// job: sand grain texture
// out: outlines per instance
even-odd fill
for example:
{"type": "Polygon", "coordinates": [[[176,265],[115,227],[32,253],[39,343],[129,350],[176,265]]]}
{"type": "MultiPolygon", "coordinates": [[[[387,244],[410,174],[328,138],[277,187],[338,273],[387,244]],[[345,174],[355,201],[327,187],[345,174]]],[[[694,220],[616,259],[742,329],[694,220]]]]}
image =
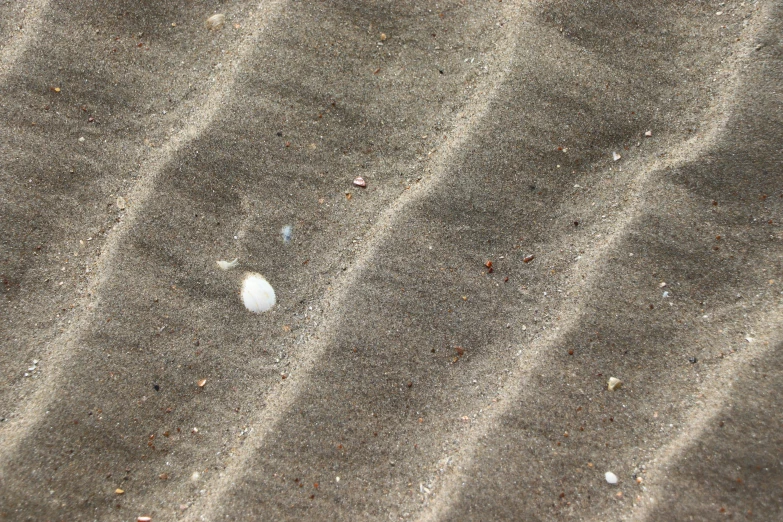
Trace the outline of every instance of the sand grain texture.
{"type": "Polygon", "coordinates": [[[0,7],[0,103],[5,113],[0,134],[0,317],[0,515],[1,519],[196,520],[654,520],[779,519],[783,514],[783,469],[780,461],[783,270],[783,42],[781,2],[724,3],[546,2],[231,2],[10,2],[0,7]],[[243,273],[263,273],[277,294],[277,307],[260,315],[246,311],[239,296],[243,273]],[[203,22],[215,13],[226,14],[224,26],[209,32],[203,22]],[[220,271],[215,260],[236,258],[237,269],[220,271]],[[622,378],[622,389],[607,391],[608,377],[622,378]],[[279,231],[290,224],[293,238],[284,244],[279,231]],[[618,486],[605,483],[607,470],[619,476],[618,486]]]}

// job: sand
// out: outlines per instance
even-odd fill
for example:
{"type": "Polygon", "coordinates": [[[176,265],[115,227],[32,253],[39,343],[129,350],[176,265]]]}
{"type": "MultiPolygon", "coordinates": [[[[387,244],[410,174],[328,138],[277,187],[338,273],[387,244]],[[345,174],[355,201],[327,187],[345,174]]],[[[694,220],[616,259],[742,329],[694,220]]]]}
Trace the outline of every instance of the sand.
{"type": "Polygon", "coordinates": [[[356,520],[773,520],[783,518],[783,329],[783,3],[772,1],[720,2],[289,2],[11,1],[0,6],[0,234],[0,520],[356,520]],[[245,309],[239,292],[246,273],[259,273],[273,285],[278,304],[259,315],[245,309]],[[226,16],[220,28],[205,25],[215,13],[226,16]],[[223,271],[216,262],[237,259],[237,266],[223,271]],[[624,383],[612,392],[606,386],[612,376],[624,383]]]}

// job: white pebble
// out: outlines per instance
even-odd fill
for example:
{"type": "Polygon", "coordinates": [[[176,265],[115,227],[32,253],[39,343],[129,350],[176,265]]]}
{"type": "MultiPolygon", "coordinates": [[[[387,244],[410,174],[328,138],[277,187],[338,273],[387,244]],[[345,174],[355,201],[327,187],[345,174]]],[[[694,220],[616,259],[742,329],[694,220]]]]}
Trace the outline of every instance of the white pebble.
{"type": "Polygon", "coordinates": [[[618,478],[614,473],[610,472],[606,472],[605,475],[606,482],[613,485],[618,483],[618,478]]]}
{"type": "Polygon", "coordinates": [[[276,303],[276,296],[273,288],[260,274],[254,273],[247,273],[242,288],[242,299],[246,308],[252,312],[257,313],[263,312],[272,308],[276,303]]]}
{"type": "Polygon", "coordinates": [[[613,391],[620,388],[622,386],[623,382],[619,379],[615,377],[610,377],[609,381],[608,379],[607,387],[609,391],[613,391]]]}
{"type": "Polygon", "coordinates": [[[620,160],[622,156],[616,152],[613,152],[612,155],[614,161],[616,161],[620,160]]]}

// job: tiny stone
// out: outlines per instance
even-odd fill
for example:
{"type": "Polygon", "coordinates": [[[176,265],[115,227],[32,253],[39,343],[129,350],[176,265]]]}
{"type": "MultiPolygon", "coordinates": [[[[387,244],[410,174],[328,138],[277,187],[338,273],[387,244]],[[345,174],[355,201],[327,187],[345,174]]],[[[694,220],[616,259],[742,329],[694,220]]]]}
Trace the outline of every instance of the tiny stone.
{"type": "Polygon", "coordinates": [[[613,485],[618,483],[618,478],[614,473],[610,472],[606,472],[605,475],[606,482],[613,485]]]}
{"type": "Polygon", "coordinates": [[[353,185],[364,188],[367,186],[366,181],[361,177],[356,177],[353,181],[353,185]]]}
{"type": "Polygon", "coordinates": [[[225,21],[225,15],[221,14],[216,14],[206,19],[205,24],[208,30],[212,31],[220,29],[223,25],[225,21]]]}
{"type": "Polygon", "coordinates": [[[380,39],[381,41],[385,41],[387,39],[387,35],[385,33],[381,33],[380,35],[380,39]]]}
{"type": "Polygon", "coordinates": [[[284,243],[287,244],[292,240],[293,234],[293,229],[291,225],[286,225],[281,228],[281,235],[284,243]]]}
{"type": "Polygon", "coordinates": [[[644,136],[647,137],[652,137],[652,132],[648,130],[648,131],[645,132],[644,136]]]}
{"type": "Polygon", "coordinates": [[[613,391],[620,388],[621,387],[623,383],[621,380],[614,377],[612,377],[608,380],[607,387],[609,391],[613,391]]]}
{"type": "Polygon", "coordinates": [[[622,157],[621,155],[616,152],[612,152],[612,156],[614,161],[617,161],[621,159],[622,157]]]}
{"type": "Polygon", "coordinates": [[[84,143],[85,142],[85,138],[83,137],[79,137],[78,141],[81,143],[84,143]]]}
{"type": "Polygon", "coordinates": [[[126,201],[124,197],[120,196],[116,198],[116,203],[117,207],[121,210],[124,210],[126,207],[126,201]]]}
{"type": "Polygon", "coordinates": [[[118,488],[116,489],[115,490],[115,494],[119,495],[123,495],[125,491],[119,488],[118,488]]]}

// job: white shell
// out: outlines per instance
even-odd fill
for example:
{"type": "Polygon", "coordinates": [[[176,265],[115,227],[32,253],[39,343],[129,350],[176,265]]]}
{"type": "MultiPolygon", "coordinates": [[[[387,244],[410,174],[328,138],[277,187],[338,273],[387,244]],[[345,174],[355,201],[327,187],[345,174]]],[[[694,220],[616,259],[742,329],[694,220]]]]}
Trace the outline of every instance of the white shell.
{"type": "Polygon", "coordinates": [[[610,377],[609,381],[608,379],[607,387],[609,391],[613,391],[620,388],[622,386],[623,382],[619,379],[615,377],[610,377]]]}
{"type": "Polygon", "coordinates": [[[606,482],[609,484],[613,484],[613,485],[618,483],[618,478],[614,473],[610,472],[606,472],[605,475],[606,482]]]}
{"type": "Polygon", "coordinates": [[[272,308],[276,303],[276,298],[274,290],[270,284],[259,274],[255,273],[248,273],[243,283],[241,295],[245,307],[250,311],[256,313],[264,312],[272,308]]]}
{"type": "Polygon", "coordinates": [[[363,188],[367,186],[366,181],[361,177],[356,177],[353,181],[353,185],[363,188]]]}
{"type": "Polygon", "coordinates": [[[205,23],[207,29],[212,30],[216,30],[220,29],[223,25],[225,21],[225,14],[215,14],[208,18],[205,23]]]}
{"type": "Polygon", "coordinates": [[[220,260],[216,262],[220,269],[224,270],[228,270],[237,266],[238,264],[238,258],[233,259],[235,260],[229,262],[229,261],[220,260]]]}
{"type": "Polygon", "coordinates": [[[612,152],[612,156],[614,161],[616,161],[620,160],[622,156],[616,152],[612,152]]]}

